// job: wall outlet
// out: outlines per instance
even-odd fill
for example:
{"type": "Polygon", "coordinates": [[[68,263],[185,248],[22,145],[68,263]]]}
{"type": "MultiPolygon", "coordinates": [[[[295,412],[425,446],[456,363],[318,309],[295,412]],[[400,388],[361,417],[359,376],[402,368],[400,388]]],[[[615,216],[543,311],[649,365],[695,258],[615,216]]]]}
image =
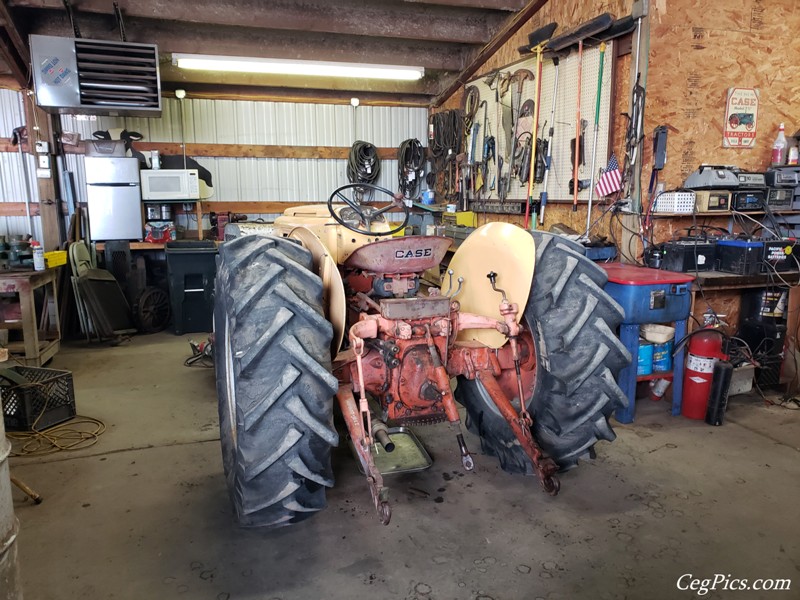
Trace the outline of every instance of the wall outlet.
{"type": "Polygon", "coordinates": [[[46,141],[35,141],[35,154],[49,154],[49,143],[46,141]]]}
{"type": "Polygon", "coordinates": [[[50,157],[46,154],[41,154],[37,156],[38,169],[50,169],[50,157]]]}

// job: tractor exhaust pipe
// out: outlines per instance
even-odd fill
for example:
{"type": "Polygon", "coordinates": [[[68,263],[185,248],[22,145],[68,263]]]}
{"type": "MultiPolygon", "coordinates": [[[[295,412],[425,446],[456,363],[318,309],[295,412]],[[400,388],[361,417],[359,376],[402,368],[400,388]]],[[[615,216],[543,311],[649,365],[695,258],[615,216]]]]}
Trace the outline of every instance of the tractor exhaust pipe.
{"type": "Polygon", "coordinates": [[[395,445],[390,438],[387,425],[382,421],[374,417],[371,424],[373,435],[378,443],[382,446],[387,453],[392,453],[395,449],[395,445]]]}

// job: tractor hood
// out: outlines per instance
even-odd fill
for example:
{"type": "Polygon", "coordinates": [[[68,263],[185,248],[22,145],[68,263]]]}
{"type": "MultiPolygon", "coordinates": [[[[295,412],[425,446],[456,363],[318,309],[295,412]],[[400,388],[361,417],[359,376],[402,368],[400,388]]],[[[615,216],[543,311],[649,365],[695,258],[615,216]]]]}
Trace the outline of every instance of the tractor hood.
{"type": "Polygon", "coordinates": [[[371,243],[363,246],[354,251],[344,263],[345,268],[362,270],[370,273],[395,274],[421,273],[426,270],[439,266],[452,242],[450,239],[436,236],[407,236],[371,243]]]}

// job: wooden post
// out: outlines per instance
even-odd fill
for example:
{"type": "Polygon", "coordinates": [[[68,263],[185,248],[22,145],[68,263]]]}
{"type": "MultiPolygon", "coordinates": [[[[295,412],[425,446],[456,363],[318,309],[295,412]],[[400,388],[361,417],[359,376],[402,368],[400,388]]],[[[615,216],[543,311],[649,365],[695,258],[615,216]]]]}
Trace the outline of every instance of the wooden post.
{"type": "Polygon", "coordinates": [[[47,141],[49,145],[50,178],[37,178],[42,237],[41,243],[45,251],[59,249],[62,242],[62,219],[59,196],[57,192],[56,143],[54,132],[58,131],[60,124],[53,121],[58,116],[49,115],[35,105],[32,94],[23,89],[26,125],[28,134],[28,151],[35,154],[35,141],[47,141]]]}

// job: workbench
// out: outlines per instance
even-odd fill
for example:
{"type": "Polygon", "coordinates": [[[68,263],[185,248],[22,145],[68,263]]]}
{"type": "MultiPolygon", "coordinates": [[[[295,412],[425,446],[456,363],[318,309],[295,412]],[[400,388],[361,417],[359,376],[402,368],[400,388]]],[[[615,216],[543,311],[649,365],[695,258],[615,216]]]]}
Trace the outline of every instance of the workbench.
{"type": "Polygon", "coordinates": [[[0,274],[0,293],[8,294],[13,293],[18,295],[21,315],[19,320],[0,321],[0,329],[22,330],[23,340],[9,342],[7,346],[9,351],[18,361],[26,366],[40,367],[53,357],[60,349],[61,331],[59,319],[57,288],[57,279],[58,267],[39,271],[7,272],[0,274]],[[44,298],[38,316],[34,290],[44,289],[44,298]],[[50,310],[49,302],[53,303],[54,310],[50,310]],[[50,319],[51,314],[56,316],[50,319]]]}

